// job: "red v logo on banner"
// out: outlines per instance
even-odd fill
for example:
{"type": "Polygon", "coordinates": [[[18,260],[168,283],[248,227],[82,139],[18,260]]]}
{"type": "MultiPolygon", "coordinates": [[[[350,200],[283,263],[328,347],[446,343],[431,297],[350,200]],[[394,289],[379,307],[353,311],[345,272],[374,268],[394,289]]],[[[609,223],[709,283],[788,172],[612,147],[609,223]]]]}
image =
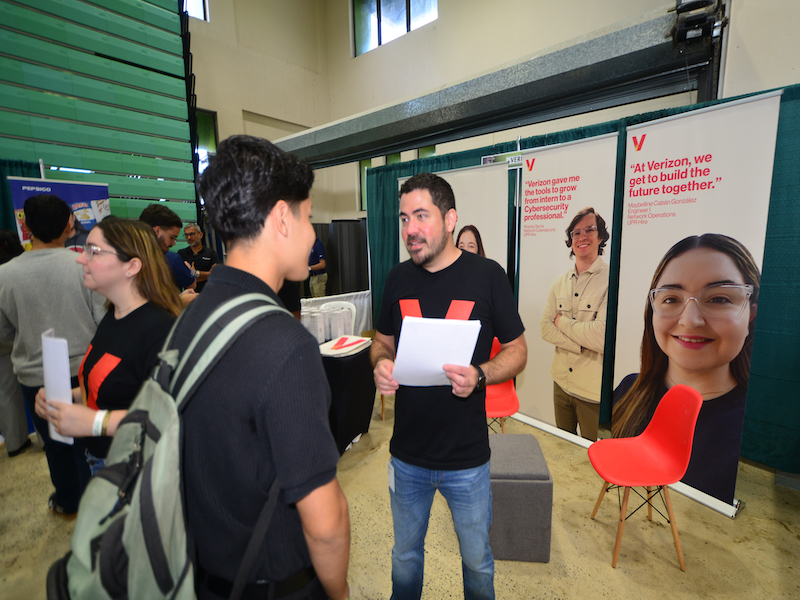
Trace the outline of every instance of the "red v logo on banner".
{"type": "Polygon", "coordinates": [[[529,160],[527,159],[526,158],[526,163],[528,170],[528,171],[532,171],[532,169],[534,165],[536,159],[534,158],[529,160]]]}
{"type": "MultiPolygon", "coordinates": [[[[463,320],[468,320],[475,303],[474,301],[456,300],[452,300],[445,317],[446,319],[463,320]]],[[[421,308],[418,299],[403,299],[399,301],[402,318],[409,316],[418,317],[422,317],[421,308]]]]}
{"type": "Polygon", "coordinates": [[[642,134],[641,139],[637,140],[636,136],[632,136],[632,138],[635,150],[637,152],[641,150],[643,146],[646,136],[646,134],[642,134]]]}

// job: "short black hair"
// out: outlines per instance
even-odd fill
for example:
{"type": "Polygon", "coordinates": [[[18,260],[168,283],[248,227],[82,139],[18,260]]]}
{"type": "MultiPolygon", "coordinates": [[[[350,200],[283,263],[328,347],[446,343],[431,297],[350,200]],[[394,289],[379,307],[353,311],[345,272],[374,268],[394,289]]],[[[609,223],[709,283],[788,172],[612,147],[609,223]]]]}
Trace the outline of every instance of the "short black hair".
{"type": "Polygon", "coordinates": [[[604,219],[595,211],[593,207],[586,207],[574,216],[566,230],[566,245],[570,250],[570,258],[575,254],[572,249],[572,240],[571,233],[581,219],[590,214],[594,214],[596,218],[598,233],[600,240],[598,251],[598,256],[603,254],[607,242],[610,238],[610,234],[607,229],[604,219]]]}
{"type": "Polygon", "coordinates": [[[404,182],[400,189],[399,196],[402,197],[403,195],[419,189],[427,190],[431,196],[432,201],[439,209],[443,218],[449,210],[456,208],[454,194],[452,188],[448,182],[442,178],[432,173],[422,173],[412,177],[404,182]]]}
{"type": "Polygon", "coordinates": [[[255,238],[263,228],[266,218],[279,200],[285,200],[294,212],[301,202],[308,199],[314,176],[313,170],[301,160],[264,139],[245,135],[237,135],[228,138],[218,145],[216,154],[210,157],[208,166],[200,177],[200,191],[205,203],[206,213],[216,233],[227,243],[255,238]]]}
{"type": "Polygon", "coordinates": [[[178,227],[182,228],[183,224],[182,220],[177,214],[162,203],[153,203],[146,207],[139,216],[139,220],[153,227],[161,227],[162,229],[178,227]]]}
{"type": "Polygon", "coordinates": [[[49,243],[61,236],[67,227],[72,211],[68,204],[57,196],[49,194],[41,194],[29,198],[24,202],[25,221],[27,228],[33,236],[42,242],[49,243]]]}

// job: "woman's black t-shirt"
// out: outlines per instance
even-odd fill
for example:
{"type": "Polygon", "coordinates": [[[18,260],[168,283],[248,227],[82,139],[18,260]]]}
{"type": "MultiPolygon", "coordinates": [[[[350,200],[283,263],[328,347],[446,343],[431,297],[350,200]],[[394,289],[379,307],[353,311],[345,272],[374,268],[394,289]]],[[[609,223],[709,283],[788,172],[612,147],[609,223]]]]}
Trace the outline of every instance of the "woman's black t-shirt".
{"type": "MultiPolygon", "coordinates": [[[[148,374],[148,366],[153,364],[174,322],[174,317],[151,303],[146,303],[118,321],[110,310],[100,323],[79,369],[79,380],[84,403],[96,410],[127,410],[148,374]]],[[[99,458],[106,458],[112,437],[89,437],[84,440],[90,453],[99,458]]]]}

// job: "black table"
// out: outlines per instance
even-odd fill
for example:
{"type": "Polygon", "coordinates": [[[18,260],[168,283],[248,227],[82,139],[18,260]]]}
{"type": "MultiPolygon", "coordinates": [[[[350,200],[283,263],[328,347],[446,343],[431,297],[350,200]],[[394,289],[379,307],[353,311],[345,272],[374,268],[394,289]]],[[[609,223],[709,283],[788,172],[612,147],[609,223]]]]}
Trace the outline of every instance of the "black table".
{"type": "Polygon", "coordinates": [[[329,416],[331,429],[340,454],[344,453],[346,447],[357,435],[368,432],[372,414],[376,392],[370,359],[370,350],[369,345],[356,354],[342,357],[322,356],[323,363],[331,390],[332,400],[329,416]]]}

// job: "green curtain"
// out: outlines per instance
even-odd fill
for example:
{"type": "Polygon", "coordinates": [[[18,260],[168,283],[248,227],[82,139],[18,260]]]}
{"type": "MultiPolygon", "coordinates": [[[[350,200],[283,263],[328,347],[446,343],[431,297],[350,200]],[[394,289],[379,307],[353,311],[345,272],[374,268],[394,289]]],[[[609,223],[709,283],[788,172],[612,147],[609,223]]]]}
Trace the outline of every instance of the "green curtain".
{"type": "Polygon", "coordinates": [[[16,230],[16,222],[11,195],[11,191],[7,179],[8,176],[39,178],[40,174],[38,163],[16,160],[0,159],[0,228],[7,229],[16,230]]]}
{"type": "MultiPolygon", "coordinates": [[[[800,260],[795,250],[800,244],[800,232],[795,224],[800,220],[800,122],[800,89],[800,85],[783,88],[764,256],[762,281],[741,453],[744,457],[787,472],[800,473],[800,403],[795,399],[800,383],[800,316],[790,299],[800,296],[800,280],[786,276],[800,267],[800,260]]],[[[374,312],[377,318],[387,273],[397,263],[399,236],[397,178],[424,172],[433,172],[478,165],[482,156],[516,151],[516,141],[464,152],[371,169],[367,171],[368,205],[368,224],[374,312]]],[[[614,205],[613,232],[622,232],[624,189],[625,141],[627,127],[764,93],[760,92],[722,100],[634,115],[620,120],[519,140],[522,150],[579,140],[614,132],[619,133],[614,205]]],[[[601,422],[610,422],[620,257],[623,238],[615,235],[612,246],[608,320],[601,409],[601,422]]],[[[510,259],[518,257],[518,241],[513,238],[516,213],[514,206],[516,175],[510,171],[508,181],[510,259]]],[[[509,260],[509,269],[516,262],[509,260]]]]}
{"type": "Polygon", "coordinates": [[[785,89],[781,101],[763,265],[763,269],[741,451],[743,456],[778,469],[793,473],[800,473],[800,403],[797,398],[800,380],[800,314],[794,302],[800,292],[800,279],[791,275],[800,269],[800,259],[796,251],[800,243],[800,233],[795,225],[800,221],[800,95],[800,85],[785,89]]]}

